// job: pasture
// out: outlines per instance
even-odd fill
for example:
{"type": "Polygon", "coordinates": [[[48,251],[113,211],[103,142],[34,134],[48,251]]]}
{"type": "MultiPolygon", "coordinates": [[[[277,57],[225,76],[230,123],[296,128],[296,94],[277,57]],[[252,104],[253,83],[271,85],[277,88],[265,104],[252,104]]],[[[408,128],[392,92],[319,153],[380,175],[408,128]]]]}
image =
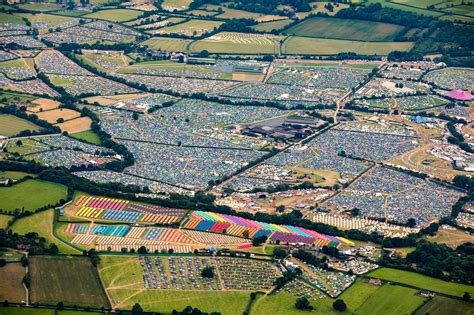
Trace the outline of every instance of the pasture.
{"type": "Polygon", "coordinates": [[[65,199],[67,194],[67,189],[65,186],[49,182],[37,180],[27,180],[9,187],[0,187],[0,193],[3,197],[0,200],[0,208],[6,211],[12,211],[16,209],[33,211],[41,207],[48,205],[53,205],[57,203],[62,199],[65,199]]]}
{"type": "Polygon", "coordinates": [[[345,40],[327,39],[311,38],[295,36],[291,36],[282,44],[281,51],[283,54],[294,55],[331,55],[346,52],[353,52],[364,55],[386,55],[392,51],[396,50],[403,51],[408,51],[414,46],[414,42],[365,42],[345,40]]]}
{"type": "Polygon", "coordinates": [[[45,238],[47,243],[50,244],[55,243],[58,247],[60,252],[64,254],[78,254],[78,252],[60,241],[53,236],[53,225],[54,209],[47,209],[49,210],[42,211],[29,216],[18,219],[11,227],[12,231],[23,235],[29,232],[36,232],[40,236],[45,238]]]}
{"type": "Polygon", "coordinates": [[[13,219],[13,216],[8,215],[0,214],[0,229],[3,229],[7,227],[9,221],[13,219]]]}
{"type": "Polygon", "coordinates": [[[65,122],[56,124],[61,130],[62,131],[66,131],[70,133],[73,133],[82,132],[90,129],[91,127],[92,120],[88,117],[80,117],[78,118],[66,121],[65,122]]]}
{"type": "Polygon", "coordinates": [[[415,314],[418,315],[424,315],[428,314],[433,315],[442,315],[446,314],[457,315],[471,315],[474,311],[474,304],[467,302],[459,300],[449,298],[442,296],[435,296],[434,298],[419,309],[415,314]]]}
{"type": "Polygon", "coordinates": [[[0,307],[0,314],[3,315],[97,315],[105,313],[98,312],[84,311],[62,310],[61,311],[52,309],[45,309],[29,307],[16,307],[12,306],[10,307],[0,307]]]}
{"type": "Polygon", "coordinates": [[[209,32],[213,30],[223,24],[223,22],[206,20],[189,20],[187,22],[170,26],[168,27],[160,28],[155,34],[178,34],[190,36],[200,36],[209,32]]]}
{"type": "Polygon", "coordinates": [[[215,16],[224,19],[239,19],[241,18],[256,19],[262,16],[262,14],[255,13],[242,10],[227,8],[229,7],[215,5],[211,5],[207,4],[209,5],[205,5],[201,8],[204,8],[208,10],[215,11],[222,10],[223,13],[215,16]]]}
{"type": "Polygon", "coordinates": [[[397,282],[432,291],[454,296],[461,297],[465,292],[469,292],[473,297],[474,293],[474,287],[458,283],[448,282],[416,273],[388,268],[380,268],[368,274],[369,277],[379,278],[383,280],[397,282]]]}
{"type": "Polygon", "coordinates": [[[0,268],[0,279],[2,279],[0,282],[0,300],[18,303],[25,301],[26,294],[23,286],[22,285],[22,280],[26,272],[24,267],[19,263],[9,263],[0,268]]]}
{"type": "Polygon", "coordinates": [[[292,20],[288,19],[281,19],[283,20],[279,20],[267,22],[263,22],[258,24],[254,26],[252,26],[252,28],[258,31],[269,32],[273,30],[279,30],[285,28],[286,26],[292,22],[292,20]]]}
{"type": "Polygon", "coordinates": [[[315,17],[306,20],[292,27],[285,31],[289,35],[323,38],[341,39],[367,41],[369,42],[378,41],[392,41],[403,28],[403,26],[393,24],[360,20],[343,19],[320,17],[315,17]]]}
{"type": "Polygon", "coordinates": [[[97,135],[97,134],[90,130],[87,131],[79,132],[78,133],[70,134],[70,137],[80,140],[82,140],[92,144],[100,145],[100,139],[97,135]]]}
{"type": "Polygon", "coordinates": [[[16,135],[20,132],[25,130],[36,131],[40,130],[42,128],[27,120],[19,118],[15,116],[6,114],[2,114],[0,117],[0,135],[3,135],[9,137],[16,135]]]}
{"type": "Polygon", "coordinates": [[[64,16],[48,14],[43,13],[35,14],[30,14],[20,13],[22,14],[18,14],[18,15],[27,19],[32,23],[45,23],[51,25],[51,27],[65,23],[69,22],[73,20],[73,18],[64,16]]]}
{"type": "Polygon", "coordinates": [[[7,178],[16,180],[21,179],[27,176],[36,177],[36,176],[37,175],[24,172],[16,171],[0,171],[0,178],[7,178]]]}
{"type": "Polygon", "coordinates": [[[189,6],[192,1],[193,0],[164,0],[162,4],[162,7],[164,10],[171,11],[177,10],[180,11],[188,9],[189,6]]]}
{"type": "Polygon", "coordinates": [[[61,9],[61,6],[57,4],[53,3],[44,3],[46,2],[41,3],[29,2],[27,3],[23,3],[18,5],[18,7],[25,10],[43,12],[61,9]]]}
{"type": "Polygon", "coordinates": [[[31,287],[30,285],[31,302],[36,302],[55,305],[60,301],[67,305],[74,305],[92,307],[108,307],[109,303],[101,285],[96,269],[92,265],[89,259],[85,257],[69,257],[35,256],[30,258],[31,287]]]}
{"type": "Polygon", "coordinates": [[[89,18],[93,18],[116,22],[123,22],[132,20],[136,19],[144,13],[136,10],[124,9],[111,9],[109,10],[102,10],[91,13],[83,16],[89,18]]]}
{"type": "Polygon", "coordinates": [[[154,49],[158,49],[172,52],[176,51],[180,51],[182,52],[187,50],[187,46],[192,42],[191,40],[172,38],[167,38],[153,37],[141,43],[144,45],[148,45],[150,48],[154,49]]]}
{"type": "Polygon", "coordinates": [[[255,54],[273,54],[279,52],[280,41],[282,41],[284,37],[280,36],[253,34],[237,33],[227,32],[222,32],[205,39],[194,42],[190,45],[189,50],[193,52],[199,52],[206,50],[212,53],[237,54],[246,54],[250,53],[255,54]]]}
{"type": "Polygon", "coordinates": [[[2,12],[0,12],[0,21],[2,21],[2,23],[13,23],[25,25],[25,21],[19,16],[2,12]]]}
{"type": "Polygon", "coordinates": [[[57,109],[46,111],[40,112],[36,114],[40,119],[45,120],[50,123],[53,124],[57,123],[58,119],[62,118],[66,121],[80,117],[80,113],[74,110],[73,110],[66,108],[59,108],[61,109],[57,109]]]}

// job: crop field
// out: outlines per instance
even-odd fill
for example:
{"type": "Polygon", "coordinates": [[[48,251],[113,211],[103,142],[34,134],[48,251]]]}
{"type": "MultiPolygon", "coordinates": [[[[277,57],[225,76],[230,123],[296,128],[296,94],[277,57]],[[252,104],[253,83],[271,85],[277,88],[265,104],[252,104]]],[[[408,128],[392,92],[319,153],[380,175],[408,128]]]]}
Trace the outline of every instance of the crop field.
{"type": "Polygon", "coordinates": [[[175,9],[179,11],[187,9],[192,1],[193,0],[164,0],[162,4],[162,8],[165,10],[170,11],[174,11],[175,9]]]}
{"type": "Polygon", "coordinates": [[[6,301],[20,303],[26,299],[25,290],[22,285],[22,279],[26,272],[24,267],[19,263],[9,263],[0,268],[0,279],[2,279],[0,282],[0,301],[6,301]]]}
{"type": "Polygon", "coordinates": [[[465,292],[469,292],[473,297],[474,293],[474,287],[466,285],[440,280],[412,272],[405,271],[387,268],[381,268],[370,273],[369,276],[382,279],[383,280],[392,281],[402,283],[420,288],[442,293],[449,295],[461,297],[465,292]]]}
{"type": "Polygon", "coordinates": [[[153,37],[146,41],[141,44],[146,45],[153,49],[158,49],[172,52],[175,51],[186,51],[188,45],[192,42],[191,40],[171,38],[167,38],[153,37]]]}
{"type": "Polygon", "coordinates": [[[270,32],[270,31],[274,30],[278,30],[282,29],[292,22],[292,20],[288,19],[284,19],[280,20],[274,21],[260,23],[252,27],[254,29],[258,31],[270,32]]]}
{"type": "Polygon", "coordinates": [[[61,130],[62,131],[66,131],[70,133],[75,133],[85,131],[90,129],[92,121],[89,117],[78,117],[78,118],[67,121],[62,123],[56,124],[61,130]]]}
{"type": "Polygon", "coordinates": [[[199,52],[206,50],[212,53],[243,54],[247,54],[250,52],[254,54],[271,54],[278,53],[280,42],[284,38],[280,36],[276,36],[256,34],[222,32],[205,39],[197,41],[192,43],[189,50],[193,52],[199,52]]]}
{"type": "Polygon", "coordinates": [[[123,9],[113,9],[109,10],[103,10],[88,14],[83,17],[101,19],[116,22],[123,22],[132,20],[137,18],[143,14],[143,12],[135,10],[123,9]]]}
{"type": "Polygon", "coordinates": [[[27,120],[22,119],[12,115],[2,114],[0,117],[0,135],[3,135],[9,137],[13,136],[24,130],[38,131],[42,128],[38,126],[27,120]]]}
{"type": "Polygon", "coordinates": [[[65,186],[53,183],[37,180],[28,180],[9,187],[0,187],[0,193],[3,197],[0,200],[0,208],[6,211],[12,211],[16,209],[33,211],[41,207],[48,205],[53,205],[59,202],[59,200],[67,198],[66,197],[67,190],[65,186]]]}
{"type": "Polygon", "coordinates": [[[319,17],[315,17],[306,20],[286,30],[286,33],[291,35],[312,37],[355,40],[368,41],[392,41],[398,33],[404,28],[398,25],[385,23],[357,20],[319,17]]]}
{"type": "Polygon", "coordinates": [[[45,120],[50,123],[54,124],[58,121],[57,120],[61,118],[65,120],[65,121],[73,119],[80,117],[80,113],[76,111],[70,109],[64,108],[60,108],[62,109],[57,109],[46,111],[40,112],[36,114],[39,118],[45,120]]]}
{"type": "Polygon", "coordinates": [[[418,310],[415,314],[418,315],[424,315],[428,314],[433,315],[442,315],[446,314],[459,315],[471,315],[474,311],[474,307],[473,303],[471,303],[455,299],[448,298],[443,296],[435,296],[434,298],[418,310]]]}
{"type": "Polygon", "coordinates": [[[100,283],[98,275],[95,269],[88,258],[78,257],[58,257],[36,256],[30,258],[31,287],[30,285],[31,302],[36,302],[56,305],[60,300],[66,305],[73,305],[93,307],[108,307],[109,303],[100,283]]]}
{"type": "Polygon", "coordinates": [[[25,234],[29,232],[36,232],[40,236],[45,238],[48,244],[54,243],[58,246],[60,253],[67,254],[78,254],[78,252],[57,239],[53,235],[53,221],[54,209],[48,209],[23,218],[18,219],[11,227],[12,231],[21,234],[25,234]]]}
{"type": "Polygon", "coordinates": [[[395,50],[404,51],[410,50],[414,44],[413,42],[365,42],[345,40],[325,39],[300,37],[296,36],[292,36],[282,44],[281,50],[283,54],[296,55],[302,54],[303,55],[311,54],[322,55],[331,55],[343,52],[353,52],[365,55],[371,55],[375,54],[380,55],[386,55],[390,52],[395,50]]]}
{"type": "Polygon", "coordinates": [[[190,36],[200,36],[211,31],[215,28],[217,28],[224,23],[223,22],[206,20],[189,20],[187,22],[167,27],[162,28],[157,31],[156,34],[180,34],[190,36]]]}
{"type": "Polygon", "coordinates": [[[30,112],[36,112],[50,110],[58,108],[61,104],[60,102],[54,100],[43,98],[39,98],[32,101],[31,102],[31,103],[36,105],[26,108],[30,112]]]}
{"type": "Polygon", "coordinates": [[[76,133],[69,135],[73,138],[77,138],[75,139],[83,140],[92,144],[100,145],[100,139],[97,134],[90,130],[87,130],[89,131],[85,131],[76,133]]]}

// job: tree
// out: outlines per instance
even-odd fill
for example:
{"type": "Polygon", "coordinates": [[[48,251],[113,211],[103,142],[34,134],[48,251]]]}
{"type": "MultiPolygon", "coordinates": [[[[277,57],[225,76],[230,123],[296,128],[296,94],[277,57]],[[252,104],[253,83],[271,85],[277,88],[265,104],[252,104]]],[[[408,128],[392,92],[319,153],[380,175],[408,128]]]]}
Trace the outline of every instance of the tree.
{"type": "Polygon", "coordinates": [[[132,117],[134,120],[138,120],[139,118],[139,116],[137,112],[135,112],[132,114],[132,117]]]}
{"type": "Polygon", "coordinates": [[[59,250],[57,245],[55,244],[50,244],[49,248],[50,252],[50,254],[55,255],[59,253],[59,250]]]}
{"type": "Polygon", "coordinates": [[[410,218],[407,220],[407,224],[405,224],[409,227],[415,227],[416,225],[416,220],[414,218],[410,218]]]}
{"type": "Polygon", "coordinates": [[[207,266],[202,270],[201,275],[202,277],[211,279],[212,278],[214,277],[214,271],[213,267],[209,266],[207,266]]]}
{"type": "Polygon", "coordinates": [[[26,256],[22,256],[21,261],[22,266],[25,267],[29,265],[29,262],[27,257],[26,256]]]}
{"type": "Polygon", "coordinates": [[[138,248],[137,252],[140,254],[146,254],[147,252],[147,250],[145,246],[140,246],[142,247],[138,248]]]}
{"type": "Polygon", "coordinates": [[[21,140],[17,140],[19,141],[16,141],[16,145],[17,147],[21,147],[23,144],[21,140]]]}
{"type": "Polygon", "coordinates": [[[346,304],[345,303],[342,299],[337,299],[333,304],[333,308],[338,311],[342,311],[341,312],[346,310],[347,308],[346,304]]]}
{"type": "Polygon", "coordinates": [[[57,303],[56,309],[59,310],[64,310],[64,303],[60,301],[60,302],[57,303]]]}
{"type": "Polygon", "coordinates": [[[284,212],[285,211],[285,207],[284,205],[280,205],[276,207],[276,211],[280,213],[284,212]]]}
{"type": "Polygon", "coordinates": [[[310,304],[309,300],[305,297],[300,297],[302,298],[298,298],[295,303],[295,307],[300,310],[312,310],[313,308],[310,304]]]}
{"type": "Polygon", "coordinates": [[[464,301],[470,301],[471,299],[471,297],[469,293],[467,292],[465,292],[462,298],[464,301]]]}
{"type": "Polygon", "coordinates": [[[64,118],[58,118],[57,121],[57,123],[64,123],[64,118]]]}
{"type": "Polygon", "coordinates": [[[266,242],[267,238],[266,234],[261,236],[257,237],[253,239],[252,238],[252,242],[253,246],[259,246],[264,243],[266,242]]]}
{"type": "Polygon", "coordinates": [[[139,303],[135,303],[133,307],[132,306],[132,310],[131,314],[134,315],[141,315],[143,314],[143,310],[139,303]]]}
{"type": "Polygon", "coordinates": [[[0,267],[4,267],[6,264],[6,260],[4,259],[0,259],[0,267]]]}

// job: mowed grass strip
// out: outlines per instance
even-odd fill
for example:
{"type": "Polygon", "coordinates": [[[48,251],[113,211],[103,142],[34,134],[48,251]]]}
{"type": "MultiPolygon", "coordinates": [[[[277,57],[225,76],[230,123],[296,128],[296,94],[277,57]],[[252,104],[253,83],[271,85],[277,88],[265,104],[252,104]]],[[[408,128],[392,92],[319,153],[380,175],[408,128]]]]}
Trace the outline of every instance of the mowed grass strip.
{"type": "Polygon", "coordinates": [[[0,115],[0,135],[10,137],[15,135],[22,131],[26,130],[37,131],[42,128],[29,121],[12,115],[0,115]]]}
{"type": "Polygon", "coordinates": [[[312,37],[354,40],[369,41],[392,41],[403,28],[403,26],[386,23],[349,19],[344,19],[320,17],[315,17],[306,20],[286,30],[287,34],[312,37]]]}
{"type": "Polygon", "coordinates": [[[368,274],[369,277],[379,278],[383,280],[406,284],[411,286],[458,297],[462,297],[465,292],[469,292],[471,296],[474,296],[474,286],[465,285],[452,282],[449,282],[412,272],[388,268],[380,268],[368,274]]]}
{"type": "Polygon", "coordinates": [[[352,52],[364,55],[386,55],[392,51],[408,51],[414,46],[414,42],[366,42],[345,40],[327,39],[313,38],[294,36],[292,36],[283,43],[281,50],[283,54],[296,55],[332,55],[344,52],[352,52]]]}
{"type": "Polygon", "coordinates": [[[66,305],[75,305],[89,307],[109,307],[109,303],[102,287],[96,270],[87,257],[80,257],[35,256],[30,258],[31,287],[30,285],[31,302],[36,304],[36,302],[55,305],[61,301],[66,305]]]}
{"type": "Polygon", "coordinates": [[[94,18],[111,21],[116,22],[120,22],[129,21],[135,19],[136,19],[143,14],[143,12],[135,10],[123,9],[113,9],[109,10],[105,10],[97,11],[93,13],[85,15],[84,17],[90,18],[94,18]]]}
{"type": "Polygon", "coordinates": [[[24,267],[19,263],[9,263],[0,268],[0,300],[18,303],[25,301],[26,295],[25,289],[22,285],[22,280],[26,272],[24,267]]]}
{"type": "Polygon", "coordinates": [[[66,199],[67,194],[67,190],[66,186],[54,183],[38,180],[27,180],[9,187],[0,187],[0,209],[7,211],[12,211],[16,209],[33,211],[44,206],[57,204],[62,199],[66,199]]]}

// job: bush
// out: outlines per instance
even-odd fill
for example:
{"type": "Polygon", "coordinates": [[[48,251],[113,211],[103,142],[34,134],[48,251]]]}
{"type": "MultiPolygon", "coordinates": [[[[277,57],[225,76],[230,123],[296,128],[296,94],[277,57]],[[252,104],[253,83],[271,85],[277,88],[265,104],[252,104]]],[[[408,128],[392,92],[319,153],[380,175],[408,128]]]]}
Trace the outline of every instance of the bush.
{"type": "Polygon", "coordinates": [[[345,303],[342,299],[337,299],[333,304],[333,308],[338,311],[342,311],[341,312],[346,310],[347,308],[346,304],[345,303]]]}

